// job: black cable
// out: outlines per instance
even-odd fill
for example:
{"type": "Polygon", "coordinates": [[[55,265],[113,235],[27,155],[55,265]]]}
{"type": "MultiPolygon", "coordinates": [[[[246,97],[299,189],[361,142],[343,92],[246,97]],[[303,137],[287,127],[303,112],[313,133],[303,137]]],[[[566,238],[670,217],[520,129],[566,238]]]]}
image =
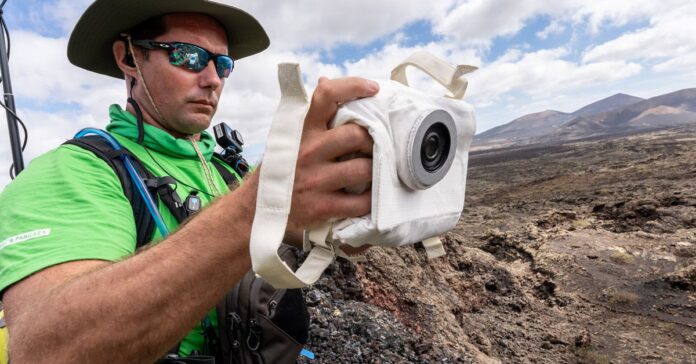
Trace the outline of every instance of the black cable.
{"type": "Polygon", "coordinates": [[[158,167],[163,170],[165,174],[173,178],[177,183],[192,189],[196,191],[201,192],[209,196],[214,198],[215,196],[212,194],[187,184],[177,179],[162,166],[153,156],[150,152],[149,149],[144,146],[143,147],[143,148],[158,167]]]}
{"type": "MultiPolygon", "coordinates": [[[[5,40],[7,44],[7,57],[9,62],[10,57],[11,45],[11,40],[9,30],[4,19],[3,14],[4,5],[6,4],[7,0],[2,0],[2,3],[0,3],[0,26],[2,26],[4,33],[5,40]]],[[[8,108],[5,104],[0,101],[0,105],[4,108],[11,114],[20,125],[24,132],[24,140],[22,144],[21,151],[24,152],[28,141],[28,131],[25,124],[22,121],[16,114],[15,112],[8,108]]],[[[16,176],[14,173],[14,161],[10,167],[10,176],[13,180],[16,176]]],[[[0,77],[0,83],[4,82],[0,77]]]]}
{"type": "Polygon", "coordinates": [[[9,108],[1,101],[0,102],[0,106],[1,106],[6,109],[9,113],[13,115],[14,118],[18,121],[24,132],[25,136],[22,146],[21,151],[22,149],[22,153],[26,147],[28,140],[28,134],[27,129],[25,125],[21,119],[17,116],[15,112],[14,112],[9,108]]]}
{"type": "MultiPolygon", "coordinates": [[[[7,110],[15,119],[20,125],[22,128],[24,132],[24,140],[22,143],[21,151],[24,152],[25,149],[28,141],[28,131],[25,124],[23,122],[16,114],[1,101],[0,102],[0,106],[1,106],[7,110]]],[[[13,179],[17,176],[14,173],[14,163],[12,163],[10,167],[10,178],[13,179]]]]}
{"type": "Polygon", "coordinates": [[[4,28],[7,45],[7,54],[8,60],[9,62],[11,46],[11,42],[8,28],[1,13],[0,14],[0,25],[4,28]]]}

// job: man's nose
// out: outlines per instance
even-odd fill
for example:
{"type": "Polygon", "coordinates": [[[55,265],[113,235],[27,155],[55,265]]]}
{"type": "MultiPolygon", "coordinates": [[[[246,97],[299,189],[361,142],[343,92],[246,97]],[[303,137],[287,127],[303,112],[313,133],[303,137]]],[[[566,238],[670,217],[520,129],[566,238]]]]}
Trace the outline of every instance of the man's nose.
{"type": "Polygon", "coordinates": [[[199,76],[200,82],[200,86],[203,88],[211,88],[215,90],[221,86],[222,82],[221,78],[218,76],[215,61],[210,61],[206,67],[200,72],[199,76]]]}

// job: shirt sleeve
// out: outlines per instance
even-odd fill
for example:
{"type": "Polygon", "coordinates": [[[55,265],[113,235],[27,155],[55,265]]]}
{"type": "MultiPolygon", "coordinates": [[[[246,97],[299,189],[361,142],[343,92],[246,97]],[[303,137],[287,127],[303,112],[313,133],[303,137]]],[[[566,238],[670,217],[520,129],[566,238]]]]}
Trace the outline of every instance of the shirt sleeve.
{"type": "Polygon", "coordinates": [[[75,145],[64,145],[33,160],[29,165],[0,195],[0,295],[9,286],[34,273],[50,266],[70,261],[91,259],[115,261],[133,253],[135,249],[136,233],[134,218],[130,203],[124,194],[119,179],[108,164],[92,153],[75,145]]]}

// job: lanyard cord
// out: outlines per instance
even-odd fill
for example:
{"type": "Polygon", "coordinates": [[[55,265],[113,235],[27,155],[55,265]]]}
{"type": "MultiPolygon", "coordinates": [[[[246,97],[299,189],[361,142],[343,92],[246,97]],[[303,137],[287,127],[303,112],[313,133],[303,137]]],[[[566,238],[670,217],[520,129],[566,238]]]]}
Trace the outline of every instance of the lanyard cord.
{"type": "Polygon", "coordinates": [[[158,162],[151,153],[147,147],[143,146],[143,148],[146,152],[152,161],[163,171],[166,176],[169,176],[174,179],[177,183],[196,191],[200,192],[206,195],[212,197],[216,196],[211,192],[204,191],[203,189],[190,185],[178,179],[158,162]]]}
{"type": "Polygon", "coordinates": [[[188,139],[191,143],[197,154],[202,168],[208,184],[211,192],[212,193],[217,196],[219,196],[220,192],[214,182],[211,171],[209,167],[207,162],[203,156],[198,146],[197,141],[192,137],[194,136],[189,136],[188,139]]]}

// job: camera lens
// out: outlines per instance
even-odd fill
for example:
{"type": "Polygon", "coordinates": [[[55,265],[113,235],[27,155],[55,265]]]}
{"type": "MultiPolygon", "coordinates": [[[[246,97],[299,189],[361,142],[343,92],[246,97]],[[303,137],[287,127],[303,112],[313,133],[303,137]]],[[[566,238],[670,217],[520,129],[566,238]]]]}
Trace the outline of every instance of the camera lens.
{"type": "Polygon", "coordinates": [[[408,131],[407,147],[398,146],[396,153],[401,158],[397,165],[397,169],[400,179],[405,185],[414,190],[421,190],[429,188],[445,178],[454,162],[457,148],[457,128],[453,118],[449,113],[441,109],[437,109],[419,115],[413,123],[408,131]]]}
{"type": "Polygon", "coordinates": [[[443,123],[439,122],[430,126],[426,131],[421,147],[421,162],[425,171],[432,172],[436,171],[443,166],[447,159],[450,147],[450,134],[446,126],[443,123]]]}

